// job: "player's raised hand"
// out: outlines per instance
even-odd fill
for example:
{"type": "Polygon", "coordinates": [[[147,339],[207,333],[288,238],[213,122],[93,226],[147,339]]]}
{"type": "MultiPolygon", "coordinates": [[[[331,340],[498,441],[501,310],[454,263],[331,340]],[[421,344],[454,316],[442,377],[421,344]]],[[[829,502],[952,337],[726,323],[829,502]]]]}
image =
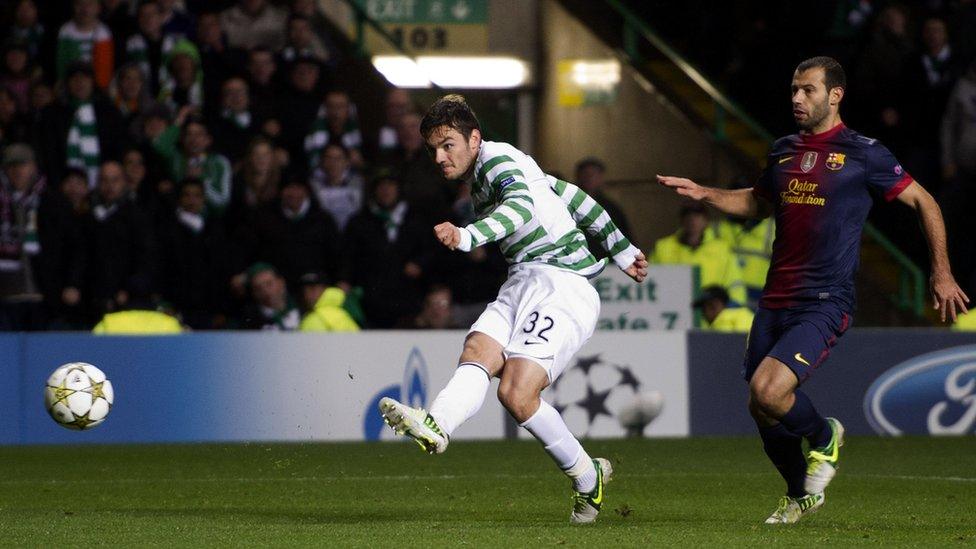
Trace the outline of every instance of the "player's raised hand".
{"type": "Polygon", "coordinates": [[[930,288],[934,303],[934,308],[940,311],[941,321],[946,322],[948,318],[954,323],[957,318],[957,309],[961,315],[968,312],[967,304],[970,300],[956,282],[951,273],[946,272],[944,273],[933,273],[930,279],[930,288]]]}
{"type": "Polygon", "coordinates": [[[657,175],[656,177],[659,184],[672,189],[676,191],[679,195],[687,197],[697,201],[702,200],[706,197],[708,190],[704,187],[699,185],[690,179],[671,176],[667,176],[657,175]]]}
{"type": "Polygon", "coordinates": [[[460,243],[460,231],[456,226],[449,222],[444,222],[434,227],[434,232],[437,239],[445,246],[452,250],[456,249],[460,243]]]}
{"type": "Polygon", "coordinates": [[[639,250],[636,255],[633,263],[624,270],[625,273],[638,283],[643,282],[647,275],[648,263],[644,254],[639,250]]]}

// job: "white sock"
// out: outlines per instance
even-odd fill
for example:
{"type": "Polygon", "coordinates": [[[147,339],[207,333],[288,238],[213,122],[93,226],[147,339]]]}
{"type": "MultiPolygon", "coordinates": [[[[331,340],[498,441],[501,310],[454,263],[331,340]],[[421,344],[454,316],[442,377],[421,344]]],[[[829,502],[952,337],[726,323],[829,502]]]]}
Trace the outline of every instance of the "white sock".
{"type": "Polygon", "coordinates": [[[476,413],[482,405],[487,391],[490,385],[490,379],[486,370],[482,365],[472,362],[465,362],[458,366],[452,378],[435,399],[429,411],[441,429],[450,436],[456,428],[476,413]]]}
{"type": "Polygon", "coordinates": [[[573,480],[575,490],[586,493],[591,492],[596,486],[596,471],[591,459],[570,431],[557,411],[545,401],[540,398],[540,406],[536,413],[521,425],[543,444],[545,450],[556,463],[562,471],[573,480]]]}

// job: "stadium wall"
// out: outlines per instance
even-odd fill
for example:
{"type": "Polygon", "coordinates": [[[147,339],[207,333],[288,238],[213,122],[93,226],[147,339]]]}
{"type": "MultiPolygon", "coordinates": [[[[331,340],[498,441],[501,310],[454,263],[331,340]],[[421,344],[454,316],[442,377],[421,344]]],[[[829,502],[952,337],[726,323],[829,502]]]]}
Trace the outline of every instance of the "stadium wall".
{"type": "MultiPolygon", "coordinates": [[[[17,334],[0,336],[4,383],[0,385],[0,444],[55,444],[256,441],[391,440],[375,409],[379,398],[389,395],[428,407],[439,388],[448,380],[463,340],[463,332],[368,332],[359,334],[202,333],[165,337],[97,337],[84,334],[17,334]],[[47,375],[61,363],[86,360],[104,369],[116,388],[116,402],[106,423],[90,431],[76,433],[57,426],[45,413],[42,391],[47,375]]],[[[595,335],[545,397],[559,408],[576,434],[596,438],[624,436],[614,414],[639,392],[658,391],[665,398],[662,414],[644,430],[646,436],[748,435],[755,430],[745,411],[746,386],[739,376],[744,336],[678,331],[650,331],[639,333],[601,332],[595,335]]],[[[935,330],[855,330],[847,334],[821,372],[805,388],[825,413],[838,416],[854,434],[974,434],[976,423],[976,335],[935,330]]],[[[458,439],[499,438],[520,435],[491,394],[481,412],[454,435],[458,439]]]]}

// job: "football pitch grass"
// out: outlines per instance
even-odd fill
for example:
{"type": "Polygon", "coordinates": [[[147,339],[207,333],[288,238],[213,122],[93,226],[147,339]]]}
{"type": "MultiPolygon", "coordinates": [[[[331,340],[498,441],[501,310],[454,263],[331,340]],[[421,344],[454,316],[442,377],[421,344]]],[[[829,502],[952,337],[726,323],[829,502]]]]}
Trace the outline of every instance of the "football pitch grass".
{"type": "Polygon", "coordinates": [[[412,443],[337,444],[290,444],[0,447],[0,544],[16,546],[330,546],[490,546],[494,547],[581,546],[610,548],[632,546],[845,546],[858,545],[962,547],[976,545],[976,439],[972,438],[850,438],[843,451],[841,471],[828,491],[825,508],[795,525],[773,527],[762,525],[783,491],[782,482],[762,453],[758,438],[588,441],[590,454],[612,459],[616,474],[606,493],[603,512],[596,524],[576,528],[567,523],[571,505],[569,485],[534,441],[453,444],[443,456],[426,456],[412,443]]]}

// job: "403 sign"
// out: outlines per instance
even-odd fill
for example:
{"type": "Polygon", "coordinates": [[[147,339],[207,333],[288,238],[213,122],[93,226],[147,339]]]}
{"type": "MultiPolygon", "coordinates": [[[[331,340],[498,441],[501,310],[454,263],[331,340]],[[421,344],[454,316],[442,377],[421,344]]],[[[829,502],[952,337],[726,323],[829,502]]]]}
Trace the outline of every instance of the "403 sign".
{"type": "Polygon", "coordinates": [[[638,284],[611,264],[601,275],[591,280],[601,299],[601,311],[597,326],[597,330],[637,331],[648,330],[686,330],[694,327],[694,317],[691,304],[697,291],[695,271],[691,266],[651,266],[644,282],[638,284]]]}
{"type": "MultiPolygon", "coordinates": [[[[401,47],[414,54],[459,53],[486,53],[488,49],[488,0],[355,0],[369,16],[383,25],[401,47]]],[[[400,53],[373,29],[367,29],[366,44],[369,51],[375,54],[400,53]]]]}

